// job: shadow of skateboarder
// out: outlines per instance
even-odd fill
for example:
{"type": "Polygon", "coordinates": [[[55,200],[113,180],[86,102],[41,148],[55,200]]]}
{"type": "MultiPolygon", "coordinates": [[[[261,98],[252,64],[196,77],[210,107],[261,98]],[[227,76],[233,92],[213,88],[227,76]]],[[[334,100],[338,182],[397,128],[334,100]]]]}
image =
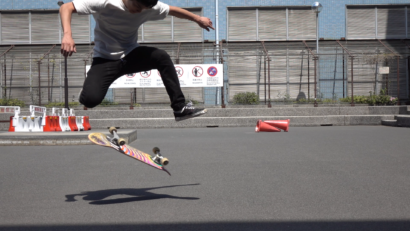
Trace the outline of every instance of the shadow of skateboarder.
{"type": "Polygon", "coordinates": [[[150,200],[168,198],[172,199],[193,200],[197,200],[200,198],[194,197],[179,197],[166,194],[158,194],[150,192],[149,191],[157,189],[169,188],[185,186],[195,186],[200,184],[190,184],[186,185],[176,185],[157,187],[151,188],[135,189],[131,188],[115,189],[110,189],[94,191],[90,191],[77,194],[72,194],[66,195],[66,202],[73,202],[78,201],[74,198],[81,195],[85,201],[90,201],[89,205],[90,204],[95,205],[100,205],[115,204],[132,202],[150,200]],[[131,196],[126,198],[106,199],[107,198],[117,196],[126,195],[131,196]]]}

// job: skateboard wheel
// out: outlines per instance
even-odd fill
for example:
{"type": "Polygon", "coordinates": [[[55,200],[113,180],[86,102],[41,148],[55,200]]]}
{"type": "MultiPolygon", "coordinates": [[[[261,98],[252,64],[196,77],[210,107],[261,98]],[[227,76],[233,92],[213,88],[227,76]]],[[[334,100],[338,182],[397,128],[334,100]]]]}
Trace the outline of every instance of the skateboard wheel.
{"type": "Polygon", "coordinates": [[[153,149],[153,153],[156,154],[160,152],[160,149],[158,147],[154,147],[153,149]]]}
{"type": "Polygon", "coordinates": [[[120,138],[118,142],[121,146],[126,144],[126,140],[124,138],[120,138]]]}
{"type": "Polygon", "coordinates": [[[166,158],[161,158],[161,162],[160,160],[161,164],[161,165],[165,166],[169,164],[169,160],[166,158]]]}
{"type": "Polygon", "coordinates": [[[115,127],[111,127],[110,126],[109,131],[112,135],[114,131],[117,132],[117,129],[115,127]]]}

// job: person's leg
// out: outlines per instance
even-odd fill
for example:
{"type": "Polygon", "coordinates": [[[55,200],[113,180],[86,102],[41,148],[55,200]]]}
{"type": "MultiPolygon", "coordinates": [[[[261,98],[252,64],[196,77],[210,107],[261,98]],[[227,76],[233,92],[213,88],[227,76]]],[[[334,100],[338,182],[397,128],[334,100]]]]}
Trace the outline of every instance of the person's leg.
{"type": "Polygon", "coordinates": [[[205,114],[207,110],[195,108],[192,104],[189,103],[185,106],[185,98],[182,92],[177,74],[173,63],[169,55],[164,51],[157,48],[141,46],[135,49],[124,58],[124,65],[120,75],[122,75],[156,69],[161,73],[161,77],[171,101],[171,106],[174,111],[175,120],[179,121],[191,118],[205,114]]]}
{"type": "Polygon", "coordinates": [[[160,73],[161,77],[171,102],[171,106],[174,111],[180,111],[185,105],[185,98],[182,92],[177,74],[173,63],[169,55],[163,50],[157,48],[151,47],[141,46],[136,48],[123,59],[125,63],[124,67],[122,70],[121,74],[126,74],[139,72],[151,70],[156,68],[160,73]]]}
{"type": "Polygon", "coordinates": [[[84,83],[83,88],[80,94],[79,101],[83,105],[88,108],[92,108],[100,104],[103,100],[110,86],[117,78],[121,76],[120,74],[123,64],[122,60],[109,60],[101,58],[94,58],[92,65],[88,73],[87,72],[87,77],[84,83]]]}

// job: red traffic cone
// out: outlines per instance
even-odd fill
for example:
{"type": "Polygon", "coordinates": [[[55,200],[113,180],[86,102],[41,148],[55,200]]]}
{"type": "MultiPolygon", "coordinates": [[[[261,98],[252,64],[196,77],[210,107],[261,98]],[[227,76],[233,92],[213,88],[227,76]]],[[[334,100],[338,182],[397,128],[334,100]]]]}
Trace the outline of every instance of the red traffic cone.
{"type": "Polygon", "coordinates": [[[281,130],[266,123],[260,120],[258,120],[257,125],[255,129],[255,132],[280,132],[281,130]]]}
{"type": "Polygon", "coordinates": [[[289,125],[290,119],[286,119],[288,120],[271,120],[263,121],[266,123],[277,128],[279,128],[285,131],[286,132],[288,132],[289,128],[289,125]]]}

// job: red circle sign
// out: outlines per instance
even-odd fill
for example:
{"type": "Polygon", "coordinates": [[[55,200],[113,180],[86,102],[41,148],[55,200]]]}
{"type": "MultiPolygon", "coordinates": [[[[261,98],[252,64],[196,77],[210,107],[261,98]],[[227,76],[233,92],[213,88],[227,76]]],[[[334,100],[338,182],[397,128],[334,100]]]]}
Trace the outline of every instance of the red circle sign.
{"type": "Polygon", "coordinates": [[[144,72],[140,72],[140,75],[144,78],[149,78],[151,74],[151,71],[142,71],[144,72]]]}
{"type": "Polygon", "coordinates": [[[128,73],[130,74],[126,74],[126,76],[127,78],[131,78],[135,77],[136,73],[128,73]]]}
{"type": "Polygon", "coordinates": [[[176,72],[179,78],[183,76],[184,72],[183,68],[179,66],[175,66],[176,72]]]}
{"type": "Polygon", "coordinates": [[[218,71],[216,67],[212,66],[208,68],[207,72],[209,76],[214,77],[217,75],[218,71]]]}
{"type": "Polygon", "coordinates": [[[196,77],[200,77],[202,76],[204,71],[203,71],[202,67],[198,66],[195,66],[192,71],[192,74],[196,77]]]}

